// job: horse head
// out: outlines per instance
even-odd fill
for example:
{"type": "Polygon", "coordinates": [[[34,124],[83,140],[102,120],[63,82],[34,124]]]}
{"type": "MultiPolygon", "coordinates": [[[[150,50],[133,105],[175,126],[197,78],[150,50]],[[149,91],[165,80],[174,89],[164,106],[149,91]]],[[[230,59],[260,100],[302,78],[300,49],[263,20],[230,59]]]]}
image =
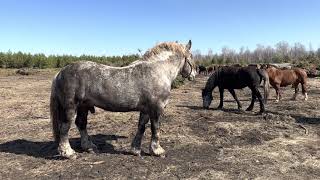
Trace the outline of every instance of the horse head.
{"type": "Polygon", "coordinates": [[[184,55],[185,61],[180,73],[184,78],[188,78],[189,81],[194,80],[196,73],[196,66],[193,60],[191,50],[192,43],[190,39],[188,43],[185,47],[185,51],[184,55]]]}
{"type": "Polygon", "coordinates": [[[209,107],[213,99],[212,92],[213,91],[209,91],[205,88],[206,89],[202,89],[202,96],[203,102],[203,106],[205,109],[209,109],[209,107]]]}

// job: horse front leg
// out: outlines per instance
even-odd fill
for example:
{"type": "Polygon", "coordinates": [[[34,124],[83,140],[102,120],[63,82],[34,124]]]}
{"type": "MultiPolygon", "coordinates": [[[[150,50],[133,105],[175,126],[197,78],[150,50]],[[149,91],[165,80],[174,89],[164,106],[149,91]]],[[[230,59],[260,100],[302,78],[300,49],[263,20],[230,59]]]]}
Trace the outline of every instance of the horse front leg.
{"type": "Polygon", "coordinates": [[[220,105],[219,103],[218,109],[222,109],[223,107],[224,91],[224,89],[223,88],[219,88],[220,98],[220,105]]]}
{"type": "Polygon", "coordinates": [[[144,113],[140,112],[139,122],[138,125],[138,129],[134,138],[131,144],[131,151],[134,155],[141,156],[141,144],[142,138],[144,134],[145,130],[145,125],[148,123],[149,119],[149,115],[144,113]]]}
{"type": "Polygon", "coordinates": [[[87,129],[87,123],[88,111],[94,112],[94,108],[93,107],[89,108],[85,107],[79,107],[77,110],[77,115],[75,123],[80,133],[81,137],[81,148],[85,151],[89,152],[93,152],[97,153],[98,152],[98,148],[97,147],[91,140],[91,139],[88,134],[87,129]]]}
{"type": "Polygon", "coordinates": [[[240,102],[237,97],[236,93],[235,93],[234,89],[228,89],[230,93],[231,93],[233,97],[236,101],[238,106],[238,109],[241,110],[242,108],[242,106],[240,102]]]}
{"type": "Polygon", "coordinates": [[[157,156],[159,156],[164,157],[165,151],[161,146],[160,143],[160,130],[159,132],[160,126],[160,118],[161,116],[158,112],[155,116],[151,116],[150,118],[151,122],[151,131],[152,133],[150,147],[150,154],[157,156]]]}

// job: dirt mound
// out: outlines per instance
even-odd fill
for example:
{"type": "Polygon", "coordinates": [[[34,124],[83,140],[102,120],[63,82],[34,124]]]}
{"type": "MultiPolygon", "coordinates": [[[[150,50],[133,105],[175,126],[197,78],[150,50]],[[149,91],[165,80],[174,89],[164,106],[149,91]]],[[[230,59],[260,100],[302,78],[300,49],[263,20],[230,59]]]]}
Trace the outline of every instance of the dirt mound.
{"type": "Polygon", "coordinates": [[[16,74],[23,75],[34,75],[38,73],[39,71],[34,69],[24,68],[16,70],[16,74]]]}

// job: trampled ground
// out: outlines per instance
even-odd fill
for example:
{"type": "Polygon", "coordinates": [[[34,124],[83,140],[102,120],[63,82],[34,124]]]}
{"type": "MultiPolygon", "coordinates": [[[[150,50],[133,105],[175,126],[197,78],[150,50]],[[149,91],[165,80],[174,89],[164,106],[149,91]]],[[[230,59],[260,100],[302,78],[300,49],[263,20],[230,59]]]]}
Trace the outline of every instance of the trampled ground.
{"type": "MultiPolygon", "coordinates": [[[[0,179],[128,179],[246,179],[320,179],[320,79],[310,79],[309,88],[309,100],[305,103],[300,95],[297,101],[289,101],[294,91],[289,87],[284,89],[283,100],[279,103],[274,103],[275,95],[273,88],[267,107],[267,113],[263,115],[254,115],[258,110],[258,102],[255,106],[254,111],[241,113],[236,110],[237,106],[230,94],[226,92],[225,110],[213,109],[218,106],[218,94],[216,89],[210,111],[201,108],[202,103],[200,90],[208,77],[199,76],[195,82],[189,82],[178,89],[173,89],[171,100],[162,119],[161,143],[167,152],[166,159],[147,155],[150,136],[150,128],[146,131],[146,135],[143,141],[143,150],[147,153],[141,158],[129,154],[130,144],[137,127],[138,113],[112,113],[99,110],[94,114],[89,114],[89,133],[100,149],[100,154],[92,154],[81,152],[79,141],[79,134],[74,124],[70,134],[72,147],[79,153],[77,160],[60,160],[55,157],[55,145],[52,140],[51,126],[49,116],[49,98],[51,82],[54,73],[42,72],[28,76],[0,76],[0,179]]],[[[251,95],[248,89],[236,91],[245,109],[249,104],[251,95]]]]}

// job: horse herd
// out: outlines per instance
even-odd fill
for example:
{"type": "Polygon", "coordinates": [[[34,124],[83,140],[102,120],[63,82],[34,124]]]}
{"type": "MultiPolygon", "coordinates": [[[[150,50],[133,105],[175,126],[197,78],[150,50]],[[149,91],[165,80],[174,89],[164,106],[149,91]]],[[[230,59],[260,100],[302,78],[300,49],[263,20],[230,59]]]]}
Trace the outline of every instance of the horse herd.
{"type": "MultiPolygon", "coordinates": [[[[146,52],[141,59],[125,67],[113,67],[92,62],[86,61],[76,62],[65,67],[54,77],[51,88],[50,109],[53,133],[55,140],[58,145],[58,152],[60,156],[67,158],[76,158],[76,153],[71,147],[69,142],[68,133],[71,125],[74,121],[80,133],[81,139],[81,148],[86,151],[92,152],[98,152],[97,146],[91,140],[87,132],[87,119],[89,111],[95,113],[95,107],[114,112],[121,112],[138,111],[140,112],[137,132],[131,144],[131,152],[135,155],[140,156],[141,152],[141,143],[147,123],[151,121],[151,140],[149,148],[151,154],[157,156],[164,156],[165,151],[160,144],[160,119],[169,100],[172,83],[179,74],[188,79],[193,80],[202,67],[196,66],[192,58],[191,49],[192,43],[190,40],[186,45],[175,42],[168,42],[160,43],[146,52]]],[[[243,67],[227,66],[229,67],[221,67],[205,72],[211,74],[202,92],[203,107],[208,109],[213,99],[212,92],[215,87],[219,87],[220,97],[220,103],[219,108],[223,108],[223,97],[225,88],[229,91],[237,102],[239,110],[243,109],[234,90],[249,87],[252,92],[252,100],[250,106],[245,110],[252,111],[256,98],[258,98],[260,105],[260,114],[265,111],[264,105],[267,101],[269,89],[269,83],[277,90],[277,100],[281,99],[280,87],[291,84],[296,89],[294,99],[298,92],[298,84],[302,84],[302,91],[307,101],[306,82],[306,74],[302,69],[286,70],[279,70],[273,67],[266,66],[262,68],[252,67],[253,66],[243,67]],[[264,84],[264,98],[260,93],[258,88],[263,80],[264,84]]]]}

